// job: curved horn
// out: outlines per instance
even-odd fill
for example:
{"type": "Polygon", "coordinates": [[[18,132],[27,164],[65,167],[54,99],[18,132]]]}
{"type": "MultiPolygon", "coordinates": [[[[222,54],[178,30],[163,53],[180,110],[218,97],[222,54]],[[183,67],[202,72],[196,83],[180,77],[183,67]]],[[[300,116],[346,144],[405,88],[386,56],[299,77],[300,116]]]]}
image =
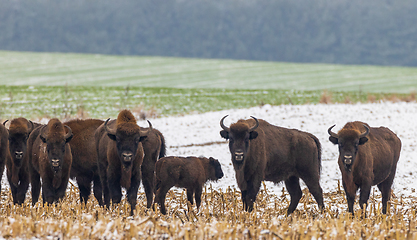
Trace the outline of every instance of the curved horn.
{"type": "Polygon", "coordinates": [[[364,137],[368,135],[370,131],[369,127],[363,124],[363,125],[366,129],[366,130],[364,133],[360,133],[362,134],[358,137],[360,138],[364,137]]]}
{"type": "Polygon", "coordinates": [[[6,124],[9,120],[5,120],[3,123],[4,127],[6,124]]]}
{"type": "Polygon", "coordinates": [[[149,128],[147,130],[143,131],[141,129],[140,134],[142,136],[144,136],[151,132],[153,128],[151,123],[148,119],[147,121],[149,125],[149,128]]]}
{"type": "Polygon", "coordinates": [[[250,117],[253,118],[256,122],[255,126],[254,126],[249,129],[249,132],[251,132],[255,130],[259,125],[259,121],[257,120],[258,119],[252,116],[250,117]]]}
{"type": "Polygon", "coordinates": [[[31,133],[34,128],[34,124],[30,119],[29,122],[28,131],[30,134],[30,131],[31,133]]]}
{"type": "Polygon", "coordinates": [[[104,126],[107,133],[109,133],[113,135],[116,135],[116,130],[113,130],[108,127],[108,125],[107,125],[110,119],[109,117],[106,121],[104,126]]]}
{"type": "Polygon", "coordinates": [[[229,115],[225,115],[221,120],[220,122],[220,126],[223,127],[221,128],[228,132],[230,132],[230,129],[224,125],[224,119],[229,115]]]}
{"type": "Polygon", "coordinates": [[[68,129],[68,133],[63,137],[66,139],[67,139],[73,135],[72,130],[69,126],[65,125],[63,126],[66,127],[68,129]]]}
{"type": "Polygon", "coordinates": [[[335,138],[338,138],[338,135],[332,131],[332,128],[336,126],[334,125],[332,126],[328,129],[328,131],[329,135],[335,138]]]}

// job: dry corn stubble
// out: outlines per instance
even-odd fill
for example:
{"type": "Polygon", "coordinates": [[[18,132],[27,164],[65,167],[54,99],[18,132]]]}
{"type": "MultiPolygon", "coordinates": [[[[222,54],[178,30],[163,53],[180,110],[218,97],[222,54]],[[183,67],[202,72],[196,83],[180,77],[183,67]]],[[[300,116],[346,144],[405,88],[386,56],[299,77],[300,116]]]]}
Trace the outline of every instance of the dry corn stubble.
{"type": "Polygon", "coordinates": [[[172,188],[167,195],[166,203],[168,215],[160,215],[158,206],[156,211],[147,209],[145,205],[146,201],[144,194],[139,194],[135,217],[129,217],[129,205],[123,198],[122,203],[113,206],[108,210],[99,206],[94,198],[90,199],[86,205],[80,205],[78,198],[78,191],[74,186],[70,186],[66,196],[61,202],[51,206],[43,205],[41,199],[35,206],[31,205],[30,193],[22,206],[12,204],[10,191],[6,188],[2,192],[0,210],[0,238],[44,238],[117,239],[138,239],[147,238],[170,239],[297,239],[357,239],[361,238],[370,239],[417,239],[416,210],[416,197],[392,196],[390,213],[387,217],[381,214],[381,198],[380,193],[375,191],[371,194],[367,210],[367,217],[363,219],[359,205],[355,205],[356,213],[354,217],[346,212],[347,207],[344,191],[338,189],[331,193],[324,194],[326,208],[324,212],[320,212],[314,199],[309,193],[307,189],[303,189],[303,196],[296,211],[290,216],[286,217],[286,212],[289,202],[289,197],[284,188],[280,195],[271,195],[264,186],[258,195],[254,210],[250,213],[242,211],[242,205],[239,190],[232,188],[222,189],[214,189],[206,185],[202,198],[202,203],[199,210],[187,203],[185,190],[172,188]]]}

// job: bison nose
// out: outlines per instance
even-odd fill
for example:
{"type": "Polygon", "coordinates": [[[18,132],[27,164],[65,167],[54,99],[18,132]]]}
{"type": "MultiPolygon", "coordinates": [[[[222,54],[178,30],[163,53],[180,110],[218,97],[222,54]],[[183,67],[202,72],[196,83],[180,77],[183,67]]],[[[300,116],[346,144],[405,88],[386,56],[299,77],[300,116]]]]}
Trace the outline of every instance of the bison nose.
{"type": "Polygon", "coordinates": [[[59,164],[60,160],[58,159],[52,159],[51,163],[52,161],[52,166],[55,167],[59,167],[59,164]]]}
{"type": "Polygon", "coordinates": [[[244,157],[244,155],[243,151],[236,151],[235,154],[235,160],[238,161],[242,161],[244,157]]]}
{"type": "Polygon", "coordinates": [[[350,155],[345,155],[344,158],[344,163],[348,165],[352,163],[352,156],[350,155]]]}
{"type": "Polygon", "coordinates": [[[23,152],[19,151],[16,151],[15,154],[16,159],[22,159],[23,155],[23,152]]]}
{"type": "Polygon", "coordinates": [[[133,154],[131,153],[122,153],[122,158],[123,156],[124,161],[131,161],[132,159],[133,154]]]}

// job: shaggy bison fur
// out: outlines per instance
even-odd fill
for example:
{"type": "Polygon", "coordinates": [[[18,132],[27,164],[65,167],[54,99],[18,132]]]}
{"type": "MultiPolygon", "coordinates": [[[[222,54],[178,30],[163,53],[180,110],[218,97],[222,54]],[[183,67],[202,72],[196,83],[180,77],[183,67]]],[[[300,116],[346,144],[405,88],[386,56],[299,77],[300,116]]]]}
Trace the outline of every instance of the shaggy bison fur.
{"type": "Polygon", "coordinates": [[[148,120],[150,128],[146,130],[142,130],[137,124],[134,115],[128,110],[122,110],[119,114],[117,120],[108,121],[109,119],[96,130],[95,137],[98,159],[98,168],[103,189],[104,203],[109,208],[111,199],[113,204],[121,202],[122,194],[121,187],[125,188],[127,192],[127,198],[131,208],[131,215],[133,215],[136,206],[137,194],[141,179],[141,166],[143,161],[144,153],[142,143],[152,129],[152,126],[148,120]]]}
{"type": "Polygon", "coordinates": [[[360,194],[359,203],[362,209],[365,204],[365,210],[372,186],[377,185],[381,192],[382,196],[382,213],[386,215],[387,209],[387,204],[391,195],[391,188],[396,172],[397,163],[399,159],[401,148],[401,140],[392,131],[385,127],[374,128],[363,122],[355,121],[357,122],[348,122],[337,134],[332,131],[333,126],[328,129],[329,139],[332,143],[338,145],[339,149],[339,156],[338,160],[339,168],[342,174],[343,187],[344,187],[348,204],[348,211],[353,214],[353,207],[357,190],[360,188],[360,194]]]}
{"type": "Polygon", "coordinates": [[[73,136],[71,129],[67,126],[64,126],[58,119],[54,118],[49,121],[47,125],[36,128],[29,136],[28,142],[30,157],[29,161],[32,189],[32,203],[34,204],[38,201],[41,185],[40,178],[42,178],[42,193],[43,203],[51,204],[58,201],[64,197],[69,178],[72,161],[72,156],[69,142],[73,136]]]}
{"type": "Polygon", "coordinates": [[[223,172],[219,161],[211,157],[210,158],[200,157],[163,157],[157,161],[155,174],[156,182],[156,191],[155,202],[159,204],[162,214],[166,214],[165,201],[166,195],[170,188],[174,187],[179,187],[186,188],[187,192],[187,198],[190,203],[193,204],[193,196],[195,193],[195,200],[198,209],[201,203],[202,186],[209,180],[216,181],[223,177],[223,172]]]}
{"type": "Polygon", "coordinates": [[[299,180],[301,178],[305,183],[317,202],[320,209],[324,208],[322,189],[319,184],[321,164],[321,146],[318,139],[312,134],[294,129],[289,129],[275,126],[263,120],[259,120],[255,118],[246,120],[240,120],[229,127],[231,128],[226,127],[223,122],[227,115],[221,119],[220,124],[223,129],[219,134],[224,138],[229,140],[229,149],[231,153],[233,166],[235,170],[238,187],[240,187],[244,210],[252,211],[254,202],[263,180],[270,181],[277,183],[284,181],[291,198],[291,201],[286,214],[291,214],[296,208],[302,196],[299,180]]]}

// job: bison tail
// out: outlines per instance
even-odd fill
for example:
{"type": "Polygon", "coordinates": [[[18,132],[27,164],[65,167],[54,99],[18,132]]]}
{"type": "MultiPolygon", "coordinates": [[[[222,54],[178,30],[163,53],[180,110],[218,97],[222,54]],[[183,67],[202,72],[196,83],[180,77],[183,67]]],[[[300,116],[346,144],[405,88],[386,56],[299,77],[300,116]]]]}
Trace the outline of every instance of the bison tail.
{"type": "Polygon", "coordinates": [[[321,162],[322,158],[321,160],[322,150],[321,145],[318,138],[314,136],[311,137],[314,139],[314,140],[316,144],[318,153],[318,166],[319,176],[321,173],[321,162]]]}
{"type": "Polygon", "coordinates": [[[162,134],[163,133],[160,133],[158,134],[161,140],[161,147],[159,155],[159,158],[165,157],[166,155],[166,145],[164,137],[162,134]]]}

